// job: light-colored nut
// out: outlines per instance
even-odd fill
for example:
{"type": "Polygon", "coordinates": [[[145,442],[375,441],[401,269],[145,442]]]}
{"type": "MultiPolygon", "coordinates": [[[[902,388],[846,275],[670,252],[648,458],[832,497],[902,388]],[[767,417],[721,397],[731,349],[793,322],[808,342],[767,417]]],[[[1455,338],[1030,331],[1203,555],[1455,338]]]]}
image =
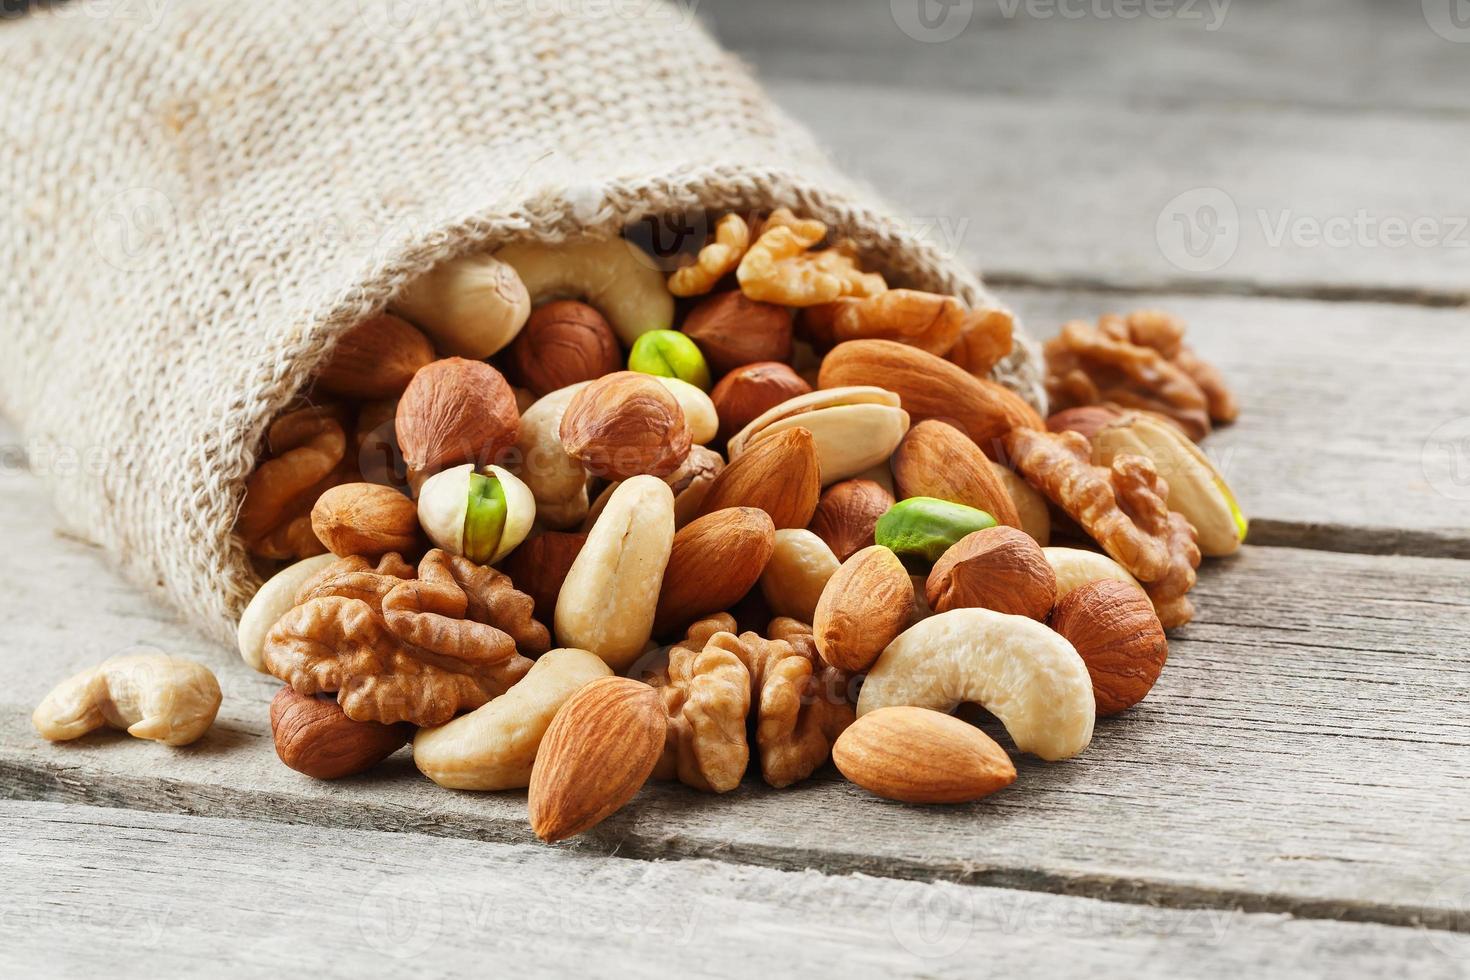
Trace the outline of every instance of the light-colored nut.
{"type": "Polygon", "coordinates": [[[449,789],[487,791],[528,787],[539,746],[557,712],[573,694],[590,683],[612,673],[601,659],[585,650],[557,649],[542,655],[523,679],[506,692],[483,706],[444,725],[420,730],[414,739],[413,756],[417,768],[436,783],[449,789]]]}
{"type": "Polygon", "coordinates": [[[674,493],[664,482],[652,476],[636,476],[622,482],[609,501],[568,574],[562,588],[555,613],[555,631],[562,644],[594,652],[617,671],[627,667],[642,653],[650,638],[663,577],[674,539],[674,493]]]}
{"type": "Polygon", "coordinates": [[[662,478],[674,472],[687,456],[692,442],[689,427],[677,399],[656,378],[629,371],[608,375],[590,383],[573,397],[561,421],[560,435],[563,448],[591,474],[614,480],[645,474],[662,478]]]}
{"type": "Polygon", "coordinates": [[[745,365],[762,362],[785,362],[791,358],[793,328],[791,311],[785,307],[751,300],[738,290],[712,295],[698,304],[687,316],[681,328],[698,346],[716,374],[725,374],[745,365]]]}
{"type": "Polygon", "coordinates": [[[663,580],[653,631],[660,638],[682,630],[701,617],[731,608],[756,585],[774,550],[775,527],[769,515],[754,507],[722,509],[697,519],[676,533],[663,580]]]}
{"type": "Polygon", "coordinates": [[[644,332],[672,327],[675,303],[657,263],[634,244],[624,239],[546,245],[530,243],[503,247],[495,255],[516,269],[535,306],[552,299],[572,298],[584,301],[600,311],[624,345],[630,348],[644,332]]]}
{"type": "Polygon", "coordinates": [[[997,462],[991,461],[992,471],[1008,493],[1018,515],[1021,528],[1044,548],[1049,544],[1051,525],[1050,511],[1045,497],[1012,470],[997,462]]]}
{"type": "Polygon", "coordinates": [[[1020,517],[1009,494],[992,468],[991,462],[974,442],[956,428],[944,422],[931,419],[919,423],[909,430],[892,458],[892,470],[900,499],[912,497],[931,497],[963,504],[991,514],[998,524],[1020,528],[1020,517]]]}
{"type": "Polygon", "coordinates": [[[418,519],[413,500],[393,488],[369,483],[350,483],[331,488],[321,495],[312,509],[312,528],[318,539],[334,554],[344,557],[354,555],[374,557],[391,552],[405,552],[413,550],[419,541],[418,519]]]}
{"type": "Polygon", "coordinates": [[[721,438],[728,440],[755,419],[784,401],[812,391],[812,387],[788,365],[775,362],[762,362],[743,366],[727,374],[715,387],[711,397],[718,414],[721,438]]]}
{"type": "Polygon", "coordinates": [[[815,642],[822,659],[831,666],[851,672],[865,671],[909,623],[915,604],[914,587],[908,573],[896,555],[885,547],[875,545],[860,550],[843,564],[825,585],[815,611],[812,627],[815,642]]]}
{"type": "Polygon", "coordinates": [[[825,542],[811,531],[803,529],[777,529],[774,550],[760,581],[762,594],[774,614],[807,623],[812,621],[825,586],[841,565],[825,542]]]}
{"type": "Polygon", "coordinates": [[[692,384],[678,378],[658,376],[654,379],[662,384],[675,398],[683,411],[693,444],[702,446],[714,440],[719,428],[719,419],[713,402],[709,394],[692,384]]]}
{"type": "Polygon", "coordinates": [[[961,504],[925,497],[912,497],[897,503],[879,519],[874,531],[876,543],[890,549],[901,558],[924,567],[932,565],[959,540],[976,531],[996,526],[994,518],[986,512],[961,504]]]}
{"type": "Polygon", "coordinates": [[[820,496],[821,471],[814,439],[810,431],[803,428],[790,428],[758,442],[737,459],[733,460],[714,480],[701,507],[701,515],[732,507],[758,507],[770,515],[778,529],[807,527],[814,513],[820,496]]]}
{"type": "Polygon", "coordinates": [[[396,433],[411,480],[426,477],[441,469],[464,462],[488,463],[517,441],[520,419],[514,392],[499,371],[484,362],[449,357],[429,364],[417,372],[398,404],[395,422],[396,433]]]}
{"type": "Polygon", "coordinates": [[[475,360],[488,358],[511,343],[527,322],[532,306],[526,287],[513,268],[489,255],[470,255],[442,263],[415,281],[391,304],[394,310],[426,332],[442,352],[475,360]]]}
{"type": "Polygon", "coordinates": [[[1141,588],[1137,579],[1111,558],[1101,553],[1065,547],[1045,547],[1042,552],[1056,575],[1058,603],[1077,587],[1096,581],[1113,580],[1126,583],[1141,588]]]}
{"type": "Polygon", "coordinates": [[[1099,716],[1115,715],[1144,699],[1156,682],[1166,663],[1168,648],[1164,630],[1146,593],[1136,586],[1112,580],[1101,580],[1076,588],[1058,603],[1050,618],[1050,627],[1073,644],[1089,670],[1099,716]]]}
{"type": "Polygon", "coordinates": [[[506,557],[526,539],[535,520],[536,504],[533,494],[524,482],[504,468],[492,465],[478,472],[471,463],[437,473],[420,490],[416,519],[435,546],[455,555],[462,555],[479,564],[493,564],[506,557]]]}
{"type": "Polygon", "coordinates": [[[203,736],[212,725],[223,697],[214,673],[199,663],[158,653],[117,656],[57,684],[34,711],[31,719],[40,736],[51,741],[71,740],[103,727],[122,729],[133,737],[158,741],[175,747],[190,744],[203,736]]]}
{"type": "Polygon", "coordinates": [[[750,299],[794,307],[803,307],[833,302],[844,296],[868,296],[883,292],[887,287],[881,275],[861,272],[852,254],[835,248],[817,252],[808,251],[826,236],[826,225],[814,220],[797,220],[782,208],[767,219],[759,235],[742,258],[736,272],[741,289],[750,299]]]}
{"type": "Polygon", "coordinates": [[[1040,546],[1022,531],[1008,527],[995,527],[970,533],[945,552],[933,568],[926,584],[926,596],[929,607],[938,614],[956,608],[982,608],[1044,621],[1055,603],[1057,579],[1040,546]]]}
{"type": "Polygon", "coordinates": [[[799,396],[781,403],[756,418],[729,441],[728,450],[732,464],[759,443],[782,432],[799,427],[809,430],[815,440],[823,483],[827,485],[851,478],[889,458],[909,429],[909,415],[899,407],[899,396],[881,388],[868,386],[828,389],[799,396]]]}
{"type": "Polygon", "coordinates": [[[876,481],[864,479],[853,479],[834,484],[823,493],[809,528],[825,541],[839,559],[844,562],[858,551],[875,543],[875,529],[877,522],[895,503],[894,496],[876,481]]]}
{"type": "Polygon", "coordinates": [[[1003,749],[981,730],[947,714],[918,707],[896,706],[873,711],[856,721],[838,739],[832,750],[834,764],[850,781],[879,796],[909,803],[964,803],[983,798],[1013,783],[1017,770],[1003,749]]]}
{"type": "Polygon", "coordinates": [[[589,381],[618,370],[621,366],[622,352],[616,337],[601,315],[592,306],[563,299],[536,308],[510,350],[517,377],[538,397],[579,382],[589,381]]]}
{"type": "Polygon", "coordinates": [[[328,394],[360,400],[390,399],[400,395],[420,368],[436,358],[433,346],[425,335],[402,319],[385,313],[366,321],[344,334],[334,346],[316,377],[317,388],[328,394]]]}
{"type": "Polygon", "coordinates": [[[665,479],[675,494],[676,527],[682,528],[697,517],[713,483],[725,467],[725,461],[721,455],[700,445],[694,445],[689,456],[677,471],[665,479]]]}
{"type": "Polygon", "coordinates": [[[965,319],[964,309],[954,297],[908,289],[891,289],[876,295],[861,299],[838,300],[831,321],[831,338],[837,342],[862,339],[883,339],[901,342],[936,355],[943,355],[951,350],[960,336],[965,319]]]}
{"type": "Polygon", "coordinates": [[[1091,680],[1082,658],[1066,639],[1035,620],[982,609],[956,609],[927,618],[903,633],[883,652],[868,674],[861,691],[857,709],[859,717],[885,707],[905,704],[949,713],[959,702],[977,702],[1000,718],[1018,749],[1054,761],[1078,755],[1090,743],[1096,715],[1091,680]]]}
{"type": "Polygon", "coordinates": [[[511,468],[530,488],[537,504],[537,517],[546,526],[556,529],[564,529],[579,523],[587,516],[589,504],[587,486],[589,478],[581,463],[565,451],[560,436],[561,422],[571,401],[589,382],[583,382],[551,393],[538,401],[524,414],[511,468]]]}
{"type": "Polygon", "coordinates": [[[676,296],[689,297],[708,293],[724,277],[734,272],[752,240],[751,228],[742,215],[733,212],[725,215],[717,222],[713,238],[702,247],[694,264],[675,270],[668,279],[669,290],[676,296]]]}
{"type": "Polygon", "coordinates": [[[544,531],[530,538],[513,552],[502,567],[516,588],[534,599],[534,617],[541,622],[553,622],[557,600],[570,568],[586,542],[587,534],[544,531]]]}
{"type": "Polygon", "coordinates": [[[263,663],[263,650],[268,632],[282,616],[296,605],[295,596],[298,589],[322,570],[339,560],[334,554],[324,554],[301,560],[279,571],[261,586],[244,610],[237,629],[238,648],[243,660],[252,668],[263,673],[268,673],[263,663]]]}
{"type": "Polygon", "coordinates": [[[663,753],[667,721],[660,694],[651,686],[629,678],[605,677],[582,686],[563,703],[542,738],[529,780],[528,805],[531,828],[543,841],[554,842],[584,833],[629,802],[648,779],[663,753]]]}
{"type": "Polygon", "coordinates": [[[700,348],[684,333],[673,330],[659,330],[646,332],[634,343],[629,355],[628,370],[657,377],[678,379],[705,391],[709,390],[711,383],[710,369],[700,348]]]}
{"type": "Polygon", "coordinates": [[[376,722],[355,721],[347,717],[334,695],[301,695],[288,685],[280,690],[271,702],[270,717],[274,742],[278,757],[287,767],[316,779],[331,780],[364,772],[374,767],[407,743],[413,734],[413,727],[405,723],[387,725],[376,722]]]}

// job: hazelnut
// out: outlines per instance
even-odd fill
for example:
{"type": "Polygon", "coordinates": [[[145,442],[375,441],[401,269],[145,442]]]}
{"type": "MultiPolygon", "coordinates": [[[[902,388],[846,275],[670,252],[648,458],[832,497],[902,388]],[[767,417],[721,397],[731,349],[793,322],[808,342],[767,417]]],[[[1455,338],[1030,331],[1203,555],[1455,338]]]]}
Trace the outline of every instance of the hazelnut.
{"type": "Polygon", "coordinates": [[[893,495],[875,481],[863,479],[851,479],[834,484],[823,493],[810,526],[811,530],[825,541],[839,560],[844,562],[856,552],[875,543],[874,532],[877,522],[895,503],[893,495]]]}
{"type": "Polygon", "coordinates": [[[1141,701],[1148,694],[1163,669],[1167,656],[1167,642],[1162,626],[1147,595],[1135,585],[1113,580],[1099,580],[1075,589],[1058,602],[1050,618],[1051,628],[1069,641],[1082,658],[1091,677],[1098,715],[1114,715],[1141,701]]]}
{"type": "Polygon", "coordinates": [[[970,533],[949,548],[934,565],[926,584],[926,595],[930,607],[937,615],[958,608],[982,608],[1044,621],[1056,601],[1056,576],[1040,546],[1030,536],[1015,528],[998,526],[970,533]]]}
{"type": "Polygon", "coordinates": [[[487,463],[516,442],[521,424],[515,394],[500,372],[486,363],[458,358],[449,358],[430,363],[418,371],[399,402],[394,427],[410,478],[416,485],[424,477],[446,467],[464,462],[487,463]]]}
{"type": "Polygon", "coordinates": [[[616,481],[643,474],[664,478],[678,469],[690,452],[692,437],[683,411],[674,395],[655,377],[626,370],[605,376],[579,390],[568,406],[559,428],[563,448],[593,475],[616,481]]]}
{"type": "Polygon", "coordinates": [[[412,551],[419,542],[419,523],[414,502],[398,490],[377,484],[350,483],[328,489],[317,500],[311,512],[312,528],[318,539],[334,554],[340,556],[376,556],[392,552],[412,551]]]}
{"type": "Polygon", "coordinates": [[[335,345],[317,376],[317,386],[327,394],[361,400],[396,398],[408,385],[418,370],[435,359],[434,349],[427,337],[409,323],[395,316],[385,314],[366,321],[344,334],[335,345]]]}
{"type": "Polygon", "coordinates": [[[595,379],[618,370],[621,365],[621,351],[616,337],[602,315],[590,305],[569,300],[561,300],[545,304],[535,309],[511,348],[511,360],[520,381],[538,397],[572,384],[595,379]]]}
{"type": "Polygon", "coordinates": [[[445,353],[474,359],[487,358],[510,344],[526,323],[531,310],[531,301],[527,288],[514,268],[498,258],[487,255],[468,255],[441,263],[407,286],[392,304],[395,311],[414,323],[432,338],[439,349],[445,353]]]}
{"type": "Polygon", "coordinates": [[[726,375],[715,387],[711,396],[720,420],[720,438],[727,440],[745,428],[750,422],[778,404],[812,391],[813,387],[786,364],[775,362],[759,362],[740,367],[726,375]]]}
{"type": "Polygon", "coordinates": [[[408,742],[414,730],[412,725],[354,721],[347,717],[334,695],[307,696],[299,694],[289,686],[281,689],[270,704],[270,718],[278,758],[290,768],[317,779],[329,780],[364,772],[390,756],[408,742]]]}
{"type": "Polygon", "coordinates": [[[783,307],[749,299],[739,289],[711,296],[697,305],[685,319],[682,331],[696,342],[712,369],[721,375],[744,365],[765,361],[785,361],[791,357],[793,328],[791,311],[783,307]]]}

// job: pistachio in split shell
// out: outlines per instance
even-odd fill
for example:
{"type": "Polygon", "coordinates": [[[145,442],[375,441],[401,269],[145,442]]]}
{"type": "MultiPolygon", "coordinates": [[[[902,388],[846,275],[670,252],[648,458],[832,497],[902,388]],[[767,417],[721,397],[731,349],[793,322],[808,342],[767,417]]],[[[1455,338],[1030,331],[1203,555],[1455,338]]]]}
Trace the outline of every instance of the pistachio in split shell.
{"type": "Polygon", "coordinates": [[[761,441],[797,427],[811,431],[817,450],[823,484],[828,485],[856,476],[890,457],[909,428],[909,415],[901,408],[899,396],[882,388],[871,386],[856,386],[815,391],[782,402],[755,419],[729,441],[728,449],[732,464],[761,441]]]}
{"type": "Polygon", "coordinates": [[[479,360],[489,357],[510,344],[525,325],[531,313],[531,302],[525,285],[512,267],[490,255],[470,255],[440,263],[410,284],[392,304],[394,310],[421,328],[443,353],[479,360]]]}
{"type": "Polygon", "coordinates": [[[955,543],[973,532],[997,526],[994,517],[988,513],[965,505],[927,497],[913,497],[896,503],[875,525],[876,543],[890,549],[907,563],[927,567],[938,561],[955,543]]]}
{"type": "Polygon", "coordinates": [[[436,546],[454,555],[462,555],[479,564],[492,564],[505,557],[525,540],[535,519],[536,501],[527,485],[506,469],[492,465],[479,472],[470,463],[437,473],[422,486],[418,502],[418,521],[436,546]]]}
{"type": "Polygon", "coordinates": [[[629,356],[628,367],[631,371],[661,377],[678,379],[706,391],[711,387],[710,370],[697,344],[683,333],[673,330],[654,330],[641,335],[633,345],[629,356]]]}

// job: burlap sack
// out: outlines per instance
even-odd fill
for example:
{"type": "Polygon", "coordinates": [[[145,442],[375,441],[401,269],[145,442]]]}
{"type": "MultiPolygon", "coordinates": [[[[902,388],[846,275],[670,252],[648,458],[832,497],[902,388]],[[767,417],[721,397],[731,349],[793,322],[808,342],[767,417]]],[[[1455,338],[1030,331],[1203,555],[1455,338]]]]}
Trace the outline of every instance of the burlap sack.
{"type": "MultiPolygon", "coordinates": [[[[975,276],[833,168],[806,133],[769,102],[744,69],[694,24],[689,6],[642,0],[252,0],[120,0],[76,3],[0,23],[0,192],[4,198],[5,355],[0,361],[4,412],[21,425],[33,469],[49,479],[65,526],[103,545],[130,579],[160,591],[199,627],[224,640],[259,581],[231,528],[269,421],[300,391],[340,332],[380,310],[404,284],[440,260],[514,240],[616,234],[627,221],[652,213],[790,205],[859,240],[869,263],[898,283],[955,294],[971,304],[991,303],[975,276]]],[[[1034,351],[1024,344],[998,375],[1032,401],[1041,402],[1034,351]]]]}

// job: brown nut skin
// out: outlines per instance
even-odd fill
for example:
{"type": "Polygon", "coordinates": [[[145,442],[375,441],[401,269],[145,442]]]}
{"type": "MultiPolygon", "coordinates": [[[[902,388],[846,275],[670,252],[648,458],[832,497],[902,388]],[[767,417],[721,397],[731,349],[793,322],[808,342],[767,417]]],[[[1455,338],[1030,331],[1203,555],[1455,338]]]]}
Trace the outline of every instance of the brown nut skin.
{"type": "Polygon", "coordinates": [[[1049,626],[1072,643],[1086,665],[1091,678],[1099,716],[1115,715],[1144,699],[1160,676],[1167,658],[1168,646],[1162,625],[1144,591],[1129,583],[1102,579],[1073,590],[1058,602],[1050,618],[1049,626]]]}
{"type": "Polygon", "coordinates": [[[332,553],[342,557],[354,556],[376,557],[392,552],[412,552],[420,542],[418,517],[415,502],[394,488],[371,483],[350,483],[329,489],[319,497],[311,512],[312,528],[317,537],[332,553]]]}
{"type": "Polygon", "coordinates": [[[895,497],[875,481],[863,479],[851,479],[834,484],[823,493],[809,528],[826,542],[839,561],[845,561],[858,551],[875,544],[874,531],[877,522],[895,503],[895,497]]]}
{"type": "Polygon", "coordinates": [[[1118,408],[1101,405],[1093,405],[1070,408],[1054,413],[1046,419],[1047,429],[1052,432],[1075,431],[1090,440],[1102,429],[1121,418],[1124,413],[1118,408]]]}
{"type": "Polygon", "coordinates": [[[404,723],[391,725],[354,721],[347,717],[333,695],[303,696],[287,685],[277,693],[270,706],[271,727],[278,756],[287,767],[316,779],[332,780],[364,772],[374,767],[407,743],[414,733],[414,726],[404,723]]]}
{"type": "Polygon", "coordinates": [[[793,327],[791,311],[785,307],[749,299],[739,289],[707,297],[691,310],[681,328],[698,346],[715,374],[723,374],[745,365],[760,362],[789,360],[792,352],[793,327]]]}
{"type": "Polygon", "coordinates": [[[998,524],[1019,528],[1021,524],[1020,515],[1010,494],[979,447],[957,428],[942,421],[931,419],[912,426],[890,461],[899,498],[932,497],[977,508],[991,514],[998,524]]]}
{"type": "Polygon", "coordinates": [[[426,476],[445,468],[467,462],[482,464],[493,462],[500,453],[514,444],[519,434],[520,418],[514,391],[500,372],[486,363],[458,358],[447,358],[430,363],[418,371],[397,405],[395,432],[410,475],[426,476]]]}
{"type": "Polygon", "coordinates": [[[910,622],[915,606],[915,594],[912,579],[895,553],[883,546],[875,545],[859,551],[846,561],[828,581],[818,602],[812,626],[815,643],[822,659],[831,666],[851,672],[865,671],[910,622]]]}
{"type": "Polygon", "coordinates": [[[556,603],[563,584],[572,565],[587,540],[587,534],[547,531],[527,540],[505,560],[502,569],[510,578],[516,589],[530,596],[534,602],[534,617],[541,622],[553,622],[556,603]]]}
{"type": "Polygon", "coordinates": [[[818,504],[821,489],[820,466],[814,438],[809,430],[797,426],[760,440],[722,470],[711,485],[700,510],[702,515],[733,507],[757,507],[770,515],[777,529],[806,528],[810,522],[818,504]]]}
{"type": "Polygon", "coordinates": [[[720,419],[719,439],[727,440],[746,427],[750,422],[778,404],[812,391],[812,386],[788,365],[776,362],[757,362],[738,368],[727,374],[717,384],[710,395],[720,419]]]}
{"type": "Polygon", "coordinates": [[[742,507],[716,511],[697,519],[676,533],[664,575],[652,635],[661,637],[682,631],[701,617],[730,609],[757,584],[774,551],[775,527],[770,516],[758,508],[742,507]]]}
{"type": "Polygon", "coordinates": [[[423,333],[406,321],[389,314],[384,314],[361,323],[346,333],[333,348],[316,377],[317,388],[328,394],[360,400],[377,400],[397,397],[406,389],[417,371],[435,359],[434,346],[423,333]]]}
{"type": "Polygon", "coordinates": [[[998,526],[971,533],[950,547],[933,567],[926,584],[926,595],[930,608],[937,614],[957,608],[983,608],[1044,621],[1055,603],[1057,587],[1055,573],[1040,546],[1027,534],[1014,528],[998,526]]]}
{"type": "Polygon", "coordinates": [[[856,720],[836,741],[832,753],[834,763],[847,779],[876,795],[901,802],[923,804],[965,803],[982,798],[1010,785],[1016,778],[1016,769],[1005,751],[983,731],[953,716],[921,707],[893,706],[872,711],[856,720]]]}
{"type": "Polygon", "coordinates": [[[579,382],[591,380],[619,371],[623,356],[616,337],[602,315],[590,305],[570,300],[558,300],[537,307],[511,347],[510,358],[520,381],[538,397],[579,382]]]}
{"type": "Polygon", "coordinates": [[[649,375],[622,370],[591,382],[573,397],[560,424],[560,435],[564,451],[581,462],[591,475],[615,481],[642,474],[665,478],[678,469],[688,455],[692,442],[690,427],[677,400],[665,385],[649,375]]]}

